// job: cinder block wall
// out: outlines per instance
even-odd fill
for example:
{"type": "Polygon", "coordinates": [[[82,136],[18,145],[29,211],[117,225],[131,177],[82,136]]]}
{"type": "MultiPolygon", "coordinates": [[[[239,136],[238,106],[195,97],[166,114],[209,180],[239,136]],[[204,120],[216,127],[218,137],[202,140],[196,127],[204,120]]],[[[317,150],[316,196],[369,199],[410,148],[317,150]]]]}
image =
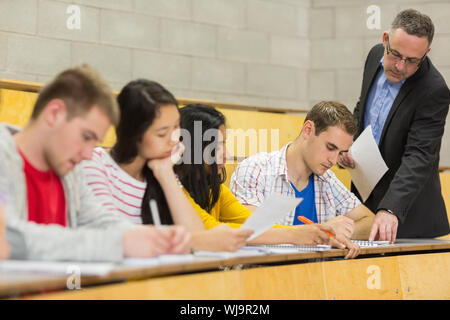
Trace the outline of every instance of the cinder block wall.
{"type": "MultiPolygon", "coordinates": [[[[450,84],[450,0],[186,0],[0,0],[0,78],[46,82],[62,69],[85,62],[97,68],[118,90],[131,79],[144,77],[159,81],[179,97],[215,100],[220,102],[299,109],[309,109],[315,102],[325,99],[340,100],[353,109],[359,96],[364,60],[371,46],[380,41],[383,30],[387,30],[395,14],[402,9],[413,7],[430,15],[435,23],[436,34],[430,55],[433,61],[450,84]],[[369,15],[366,11],[369,4],[380,7],[381,21],[380,30],[370,30],[365,26],[369,15]],[[80,8],[80,29],[68,29],[67,22],[74,14],[66,11],[71,4],[80,8]]],[[[447,125],[441,156],[441,165],[450,166],[450,125],[447,125]]]]}
{"type": "Polygon", "coordinates": [[[308,22],[311,0],[91,0],[0,0],[0,77],[23,80],[46,82],[57,72],[67,67],[86,62],[100,70],[117,90],[130,80],[141,76],[160,81],[179,97],[215,100],[226,103],[236,103],[260,106],[278,106],[288,108],[304,109],[310,107],[307,92],[307,74],[309,62],[308,22]],[[73,4],[80,8],[81,25],[79,30],[70,30],[66,25],[71,15],[65,11],[73,4]]]}

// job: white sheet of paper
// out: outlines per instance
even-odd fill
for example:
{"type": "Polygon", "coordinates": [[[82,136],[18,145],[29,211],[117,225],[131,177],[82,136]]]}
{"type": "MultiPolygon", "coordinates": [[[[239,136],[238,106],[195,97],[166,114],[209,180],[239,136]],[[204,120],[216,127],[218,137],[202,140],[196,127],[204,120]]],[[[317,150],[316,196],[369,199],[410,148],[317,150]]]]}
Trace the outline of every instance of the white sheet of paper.
{"type": "Polygon", "coordinates": [[[61,275],[72,274],[79,271],[82,276],[95,275],[99,276],[108,274],[115,268],[115,264],[111,263],[91,263],[72,261],[66,261],[62,262],[56,261],[42,261],[20,260],[6,260],[1,262],[0,263],[0,271],[5,272],[13,272],[17,273],[24,272],[42,274],[61,275]]]}
{"type": "Polygon", "coordinates": [[[278,221],[279,221],[287,214],[297,206],[303,199],[301,198],[290,197],[285,195],[273,194],[264,200],[263,204],[255,210],[249,218],[245,222],[241,227],[242,228],[254,230],[254,233],[247,240],[251,240],[269,229],[278,221]]]}
{"type": "Polygon", "coordinates": [[[122,265],[132,267],[147,267],[164,265],[173,264],[178,264],[189,263],[194,261],[194,255],[190,254],[165,254],[150,258],[127,258],[123,260],[122,265]]]}
{"type": "Polygon", "coordinates": [[[197,251],[194,253],[195,257],[203,258],[218,259],[227,259],[240,257],[255,256],[259,256],[266,255],[266,253],[259,250],[245,247],[244,247],[234,252],[221,252],[201,251],[197,251]]]}
{"type": "Polygon", "coordinates": [[[361,134],[351,147],[350,150],[355,163],[355,169],[348,169],[350,173],[352,182],[356,187],[363,200],[365,202],[378,182],[386,172],[388,168],[382,157],[372,133],[371,126],[368,126],[361,134]]]}

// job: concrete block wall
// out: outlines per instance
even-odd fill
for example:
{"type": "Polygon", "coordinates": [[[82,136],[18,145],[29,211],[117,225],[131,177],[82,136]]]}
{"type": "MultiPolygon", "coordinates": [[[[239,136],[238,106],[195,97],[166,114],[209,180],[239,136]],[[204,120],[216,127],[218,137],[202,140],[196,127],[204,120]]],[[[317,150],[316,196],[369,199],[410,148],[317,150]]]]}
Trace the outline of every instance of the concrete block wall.
{"type": "Polygon", "coordinates": [[[226,103],[238,103],[261,106],[275,106],[297,109],[309,108],[307,77],[309,64],[308,22],[311,0],[93,0],[0,0],[0,77],[13,79],[46,82],[62,69],[85,62],[95,66],[110,82],[117,91],[132,78],[144,77],[161,82],[179,97],[214,100],[226,103]],[[80,11],[80,29],[69,29],[66,24],[72,13],[67,11],[70,5],[76,5],[80,11]]]}
{"type": "MultiPolygon", "coordinates": [[[[60,70],[82,63],[89,63],[100,71],[117,90],[133,78],[144,77],[161,82],[178,97],[214,100],[218,102],[308,110],[318,100],[337,99],[353,109],[359,96],[364,61],[370,48],[380,41],[383,30],[387,30],[395,14],[402,9],[413,7],[430,15],[436,26],[436,34],[430,55],[434,63],[450,84],[450,9],[450,0],[202,0],[0,0],[0,78],[47,82],[60,70]],[[379,30],[369,30],[365,24],[370,14],[366,10],[371,4],[380,7],[381,26],[379,30]],[[80,11],[80,29],[69,29],[67,23],[73,13],[66,10],[74,4],[80,11]]],[[[448,123],[441,154],[441,165],[450,166],[450,125],[448,123]]]]}

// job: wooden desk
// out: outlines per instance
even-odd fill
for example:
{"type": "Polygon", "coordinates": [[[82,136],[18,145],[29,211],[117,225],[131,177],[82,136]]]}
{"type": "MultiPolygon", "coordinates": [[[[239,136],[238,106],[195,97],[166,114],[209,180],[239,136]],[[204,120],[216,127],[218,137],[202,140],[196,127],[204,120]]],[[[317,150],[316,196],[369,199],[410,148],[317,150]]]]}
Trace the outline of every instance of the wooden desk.
{"type": "MultiPolygon", "coordinates": [[[[450,299],[450,241],[436,240],[416,240],[410,241],[400,239],[395,246],[362,249],[358,259],[343,260],[346,251],[337,249],[332,251],[245,257],[223,259],[199,258],[192,263],[161,266],[146,268],[118,268],[106,276],[81,277],[82,290],[71,290],[25,297],[36,299],[334,299],[396,299],[417,298],[450,299]],[[377,276],[381,277],[378,289],[376,281],[368,278],[377,276]],[[373,289],[367,288],[370,279],[373,289]]],[[[0,296],[11,296],[35,293],[44,290],[66,290],[67,276],[56,276],[10,275],[0,274],[0,296]]]]}

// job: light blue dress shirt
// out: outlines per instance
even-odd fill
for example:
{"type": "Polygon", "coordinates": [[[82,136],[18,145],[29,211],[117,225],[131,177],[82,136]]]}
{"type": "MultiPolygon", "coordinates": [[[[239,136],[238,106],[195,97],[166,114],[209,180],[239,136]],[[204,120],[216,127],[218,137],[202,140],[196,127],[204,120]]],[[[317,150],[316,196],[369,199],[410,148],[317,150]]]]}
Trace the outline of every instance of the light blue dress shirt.
{"type": "Polygon", "coordinates": [[[384,57],[381,57],[380,63],[382,67],[376,76],[368,95],[364,119],[364,128],[371,124],[373,134],[377,144],[379,144],[383,128],[392,105],[399,92],[401,87],[405,81],[405,80],[398,83],[393,83],[388,80],[383,69],[384,63],[384,57]]]}

